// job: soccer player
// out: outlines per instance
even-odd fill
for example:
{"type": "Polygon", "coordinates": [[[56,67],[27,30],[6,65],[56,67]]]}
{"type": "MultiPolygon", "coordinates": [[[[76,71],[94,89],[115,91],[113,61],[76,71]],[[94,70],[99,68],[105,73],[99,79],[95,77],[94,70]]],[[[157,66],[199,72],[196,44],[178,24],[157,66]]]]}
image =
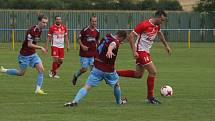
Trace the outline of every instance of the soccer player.
{"type": "Polygon", "coordinates": [[[53,58],[52,68],[49,72],[49,77],[60,78],[57,74],[57,69],[59,69],[59,68],[63,62],[64,56],[64,39],[65,37],[67,52],[69,48],[70,48],[68,36],[68,31],[66,26],[62,24],[62,20],[60,16],[56,16],[55,18],[55,22],[49,29],[48,36],[45,45],[45,46],[48,51],[48,44],[51,40],[51,54],[53,58]]]}
{"type": "Polygon", "coordinates": [[[77,80],[80,75],[81,77],[81,74],[85,73],[90,66],[92,68],[94,60],[94,57],[96,53],[96,49],[98,42],[99,36],[100,34],[98,29],[97,28],[97,18],[96,16],[92,16],[90,19],[90,25],[87,27],[83,28],[79,35],[80,53],[79,52],[80,57],[81,69],[78,70],[73,76],[72,82],[74,86],[75,85],[76,85],[77,80]]]}
{"type": "Polygon", "coordinates": [[[47,17],[43,15],[39,15],[38,18],[38,24],[33,26],[29,29],[28,29],[26,33],[25,40],[22,45],[22,48],[20,49],[20,53],[18,57],[19,65],[20,69],[19,70],[15,69],[5,69],[2,65],[0,71],[0,72],[5,73],[11,75],[23,76],[25,73],[28,66],[32,66],[30,67],[35,68],[38,72],[37,79],[37,83],[36,87],[35,94],[39,94],[42,95],[47,94],[41,89],[43,81],[43,76],[44,68],[41,60],[39,56],[37,55],[36,50],[36,49],[40,49],[43,53],[47,54],[47,52],[45,48],[41,46],[37,45],[38,40],[39,41],[41,33],[42,33],[42,29],[45,28],[46,25],[47,27],[48,19],[47,17]]]}
{"type": "Polygon", "coordinates": [[[127,35],[126,31],[119,31],[115,34],[117,35],[108,34],[103,38],[101,39],[100,43],[97,48],[97,54],[95,58],[94,66],[86,82],[85,86],[80,89],[76,95],[73,101],[63,104],[67,107],[72,107],[77,106],[77,105],[82,98],[86,95],[90,88],[96,86],[104,79],[108,85],[109,84],[114,90],[114,94],[116,101],[117,104],[123,104],[127,103],[127,99],[125,98],[121,98],[121,91],[118,79],[119,79],[119,77],[116,72],[114,67],[117,54],[120,43],[122,41],[127,37],[127,35]]]}
{"type": "Polygon", "coordinates": [[[165,39],[163,34],[160,30],[160,25],[165,21],[167,16],[165,12],[162,10],[158,10],[152,18],[145,20],[139,23],[133,30],[130,34],[129,36],[129,40],[133,54],[136,59],[136,70],[117,70],[118,75],[120,76],[127,77],[140,78],[142,77],[145,70],[149,71],[148,72],[147,85],[148,92],[147,97],[148,102],[152,104],[160,104],[160,101],[155,98],[154,95],[154,83],[157,71],[155,65],[153,64],[151,56],[149,51],[153,43],[154,38],[155,40],[156,35],[158,35],[162,43],[163,43],[168,54],[171,54],[171,50],[168,44],[165,39]],[[134,38],[137,38],[136,43],[134,43],[134,38]]]}

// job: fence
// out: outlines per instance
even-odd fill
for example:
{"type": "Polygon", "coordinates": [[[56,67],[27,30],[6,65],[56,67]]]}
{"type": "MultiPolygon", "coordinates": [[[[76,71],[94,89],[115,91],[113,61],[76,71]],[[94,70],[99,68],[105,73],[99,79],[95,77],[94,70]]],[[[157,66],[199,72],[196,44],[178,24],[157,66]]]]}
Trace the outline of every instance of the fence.
{"type": "MultiPolygon", "coordinates": [[[[119,29],[123,29],[130,30],[134,28],[134,26],[144,19],[148,18],[153,15],[154,11],[71,11],[60,11],[52,10],[48,11],[44,10],[0,10],[0,43],[5,42],[11,42],[12,40],[20,42],[24,40],[25,30],[31,26],[37,23],[37,14],[43,13],[49,17],[49,25],[53,24],[54,20],[54,16],[58,15],[62,17],[63,22],[67,25],[70,31],[69,35],[72,41],[75,40],[73,36],[79,34],[80,29],[88,25],[90,16],[95,15],[98,17],[98,27],[101,31],[101,36],[108,32],[113,33],[119,29]]],[[[203,41],[207,42],[211,42],[215,41],[215,34],[214,30],[215,26],[215,12],[208,13],[186,12],[182,12],[168,11],[168,22],[162,25],[162,29],[168,41],[184,42],[188,41],[188,35],[192,42],[199,42],[203,41]]],[[[46,29],[42,34],[42,40],[45,40],[47,33],[46,29]]]]}
{"type": "MultiPolygon", "coordinates": [[[[161,30],[164,34],[167,40],[170,41],[171,36],[175,36],[176,38],[178,37],[177,41],[180,42],[187,42],[188,48],[192,47],[191,46],[191,40],[192,40],[194,36],[191,35],[194,33],[199,33],[199,35],[202,40],[202,41],[206,41],[208,37],[208,32],[209,33],[213,33],[212,35],[215,36],[215,29],[161,29],[161,30]],[[172,34],[174,35],[171,35],[172,34]]],[[[70,41],[74,43],[73,44],[74,49],[77,49],[77,38],[79,33],[81,29],[68,29],[70,38],[70,41]]],[[[19,32],[20,31],[25,31],[28,29],[0,29],[0,31],[9,31],[11,32],[10,36],[13,50],[15,47],[15,33],[19,32]]],[[[119,30],[120,29],[117,29],[100,29],[100,30],[102,36],[108,33],[114,33],[119,30]]],[[[46,29],[44,30],[43,39],[47,35],[48,29],[46,29]]],[[[121,29],[120,30],[132,31],[131,30],[133,29],[121,29]]],[[[24,37],[24,35],[22,36],[24,37]]],[[[22,39],[24,40],[24,38],[22,39]]],[[[209,34],[210,35],[212,34],[209,34]]]]}

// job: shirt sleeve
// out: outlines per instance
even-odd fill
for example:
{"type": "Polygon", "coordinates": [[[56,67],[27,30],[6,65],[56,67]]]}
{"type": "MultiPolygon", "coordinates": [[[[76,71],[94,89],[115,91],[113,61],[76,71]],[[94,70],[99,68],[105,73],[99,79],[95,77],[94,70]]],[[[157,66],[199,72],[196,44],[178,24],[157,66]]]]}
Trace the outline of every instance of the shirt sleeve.
{"type": "Polygon", "coordinates": [[[137,25],[136,26],[133,31],[136,35],[137,33],[137,35],[142,33],[146,27],[146,26],[145,22],[142,22],[137,25]]]}
{"type": "Polygon", "coordinates": [[[112,41],[114,42],[112,42],[108,45],[113,49],[115,49],[117,45],[116,42],[112,41]]]}
{"type": "Polygon", "coordinates": [[[34,35],[34,29],[30,29],[29,31],[28,29],[27,36],[27,40],[29,41],[33,41],[34,35]]]}
{"type": "Polygon", "coordinates": [[[82,40],[84,36],[84,30],[83,28],[79,34],[79,39],[82,40]]]}
{"type": "Polygon", "coordinates": [[[99,41],[100,34],[99,30],[96,38],[96,41],[99,41]]]}
{"type": "Polygon", "coordinates": [[[50,27],[48,32],[48,36],[52,36],[53,33],[52,28],[53,27],[50,27]]]}

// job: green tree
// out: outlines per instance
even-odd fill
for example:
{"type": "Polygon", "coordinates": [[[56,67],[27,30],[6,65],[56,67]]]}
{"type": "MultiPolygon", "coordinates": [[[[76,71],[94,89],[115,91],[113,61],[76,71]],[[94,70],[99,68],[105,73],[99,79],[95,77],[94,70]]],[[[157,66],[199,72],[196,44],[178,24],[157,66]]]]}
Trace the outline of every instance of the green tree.
{"type": "Polygon", "coordinates": [[[199,5],[198,3],[197,7],[194,7],[195,12],[196,11],[203,12],[205,11],[206,12],[210,12],[215,11],[215,0],[200,0],[199,5]]]}

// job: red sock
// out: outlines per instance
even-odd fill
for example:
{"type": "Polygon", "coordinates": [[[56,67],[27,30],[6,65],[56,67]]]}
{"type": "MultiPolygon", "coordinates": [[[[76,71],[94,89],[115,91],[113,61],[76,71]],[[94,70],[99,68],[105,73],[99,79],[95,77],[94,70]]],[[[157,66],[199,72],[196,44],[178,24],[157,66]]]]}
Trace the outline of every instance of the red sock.
{"type": "Polygon", "coordinates": [[[52,65],[52,70],[51,71],[55,74],[56,74],[56,70],[58,67],[58,62],[53,62],[52,65]]]}
{"type": "Polygon", "coordinates": [[[135,78],[135,71],[133,70],[118,70],[116,71],[119,76],[127,77],[131,77],[135,78]]]}
{"type": "Polygon", "coordinates": [[[148,95],[147,97],[151,97],[154,96],[154,83],[155,77],[153,76],[148,76],[147,81],[148,95]]]}
{"type": "Polygon", "coordinates": [[[57,69],[60,67],[62,63],[58,62],[57,65],[57,69]]]}

